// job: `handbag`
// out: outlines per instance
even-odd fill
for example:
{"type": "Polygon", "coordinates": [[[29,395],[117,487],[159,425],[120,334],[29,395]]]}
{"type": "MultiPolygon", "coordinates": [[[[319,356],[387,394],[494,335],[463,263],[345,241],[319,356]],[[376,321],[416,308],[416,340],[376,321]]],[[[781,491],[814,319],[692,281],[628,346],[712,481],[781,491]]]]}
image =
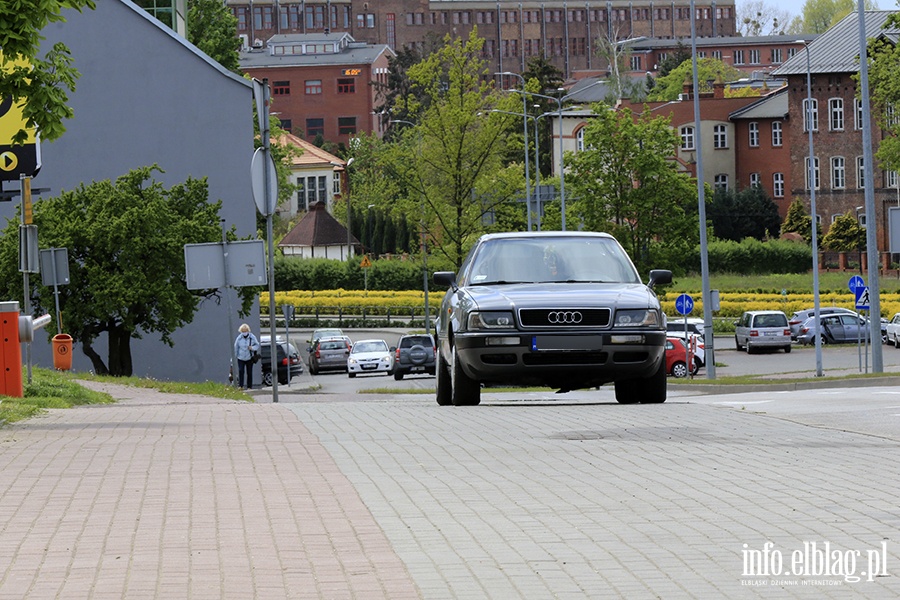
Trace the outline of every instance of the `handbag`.
{"type": "Polygon", "coordinates": [[[254,364],[258,363],[261,358],[261,353],[257,350],[251,350],[251,362],[254,364]]]}

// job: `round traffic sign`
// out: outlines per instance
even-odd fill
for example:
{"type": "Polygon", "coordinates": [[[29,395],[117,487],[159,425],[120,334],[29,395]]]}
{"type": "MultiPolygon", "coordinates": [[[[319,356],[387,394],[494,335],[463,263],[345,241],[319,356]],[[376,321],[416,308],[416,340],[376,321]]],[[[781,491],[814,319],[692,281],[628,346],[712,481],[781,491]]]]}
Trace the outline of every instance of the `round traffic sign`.
{"type": "Polygon", "coordinates": [[[679,314],[684,315],[690,314],[692,312],[694,303],[693,299],[690,295],[686,294],[682,294],[676,298],[675,305],[676,310],[679,314]]]}
{"type": "Polygon", "coordinates": [[[865,287],[865,282],[861,276],[857,275],[851,277],[848,283],[849,290],[855,293],[858,287],[859,288],[865,287]]]}

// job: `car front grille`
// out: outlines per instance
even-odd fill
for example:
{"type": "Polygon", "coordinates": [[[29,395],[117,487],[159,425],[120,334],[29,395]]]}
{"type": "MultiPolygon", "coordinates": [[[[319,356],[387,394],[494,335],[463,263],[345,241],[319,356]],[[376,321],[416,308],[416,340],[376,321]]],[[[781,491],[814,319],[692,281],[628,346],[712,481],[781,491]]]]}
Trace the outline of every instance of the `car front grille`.
{"type": "Polygon", "coordinates": [[[567,308],[563,309],[551,308],[542,308],[540,309],[520,309],[519,314],[520,324],[525,328],[553,328],[565,329],[591,327],[609,327],[611,314],[610,308],[567,308]]]}
{"type": "Polygon", "coordinates": [[[565,353],[530,353],[522,355],[522,360],[524,364],[529,366],[568,365],[602,365],[606,363],[608,359],[608,353],[604,352],[592,352],[580,353],[569,352],[565,353]]]}

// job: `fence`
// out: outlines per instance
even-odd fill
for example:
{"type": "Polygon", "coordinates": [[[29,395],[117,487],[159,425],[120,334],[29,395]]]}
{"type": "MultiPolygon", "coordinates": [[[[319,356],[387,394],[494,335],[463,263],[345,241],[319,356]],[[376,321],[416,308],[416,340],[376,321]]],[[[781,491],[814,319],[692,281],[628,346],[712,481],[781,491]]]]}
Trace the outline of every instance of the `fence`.
{"type": "MultiPolygon", "coordinates": [[[[306,328],[339,327],[356,328],[379,327],[425,327],[423,306],[394,307],[390,308],[366,306],[344,307],[317,306],[305,312],[295,306],[295,311],[289,327],[306,328]]],[[[264,328],[269,327],[270,319],[268,314],[260,314],[260,325],[264,328]]],[[[277,326],[285,327],[285,317],[281,314],[276,314],[275,321],[277,326]]],[[[429,309],[430,317],[430,324],[434,323],[434,314],[429,309]]]]}

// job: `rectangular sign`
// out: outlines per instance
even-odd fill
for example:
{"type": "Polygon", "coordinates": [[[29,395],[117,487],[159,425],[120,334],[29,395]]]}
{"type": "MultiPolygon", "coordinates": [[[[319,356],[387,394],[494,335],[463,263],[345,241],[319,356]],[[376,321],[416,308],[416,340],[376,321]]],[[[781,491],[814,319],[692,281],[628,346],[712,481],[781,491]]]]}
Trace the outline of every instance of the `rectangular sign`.
{"type": "Polygon", "coordinates": [[[362,70],[363,69],[357,68],[350,68],[348,69],[342,69],[341,73],[345,76],[357,76],[361,74],[362,70]]]}
{"type": "Polygon", "coordinates": [[[67,248],[52,248],[40,250],[40,267],[42,278],[42,285],[50,287],[56,285],[68,285],[70,282],[67,248]]]}
{"type": "Polygon", "coordinates": [[[222,247],[224,243],[186,244],[184,248],[188,289],[196,290],[205,289],[215,289],[226,286],[233,287],[259,286],[267,284],[267,277],[264,242],[260,240],[247,240],[245,241],[229,242],[222,247]]]}

